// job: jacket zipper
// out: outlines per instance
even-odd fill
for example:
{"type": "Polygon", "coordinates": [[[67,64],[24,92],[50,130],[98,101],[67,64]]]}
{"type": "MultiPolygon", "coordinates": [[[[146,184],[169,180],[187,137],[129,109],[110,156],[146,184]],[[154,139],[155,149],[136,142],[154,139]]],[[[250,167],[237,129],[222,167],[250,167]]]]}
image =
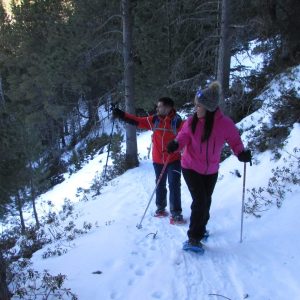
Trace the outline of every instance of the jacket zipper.
{"type": "Polygon", "coordinates": [[[208,156],[209,141],[209,139],[207,140],[206,151],[206,169],[205,174],[209,173],[208,172],[209,163],[208,156]]]}
{"type": "MultiPolygon", "coordinates": [[[[163,149],[164,151],[164,145],[163,141],[164,141],[165,130],[163,131],[162,140],[162,151],[163,159],[163,163],[165,163],[165,156],[164,158],[165,155],[163,149]]],[[[166,129],[166,117],[164,120],[164,129],[166,129]]]]}

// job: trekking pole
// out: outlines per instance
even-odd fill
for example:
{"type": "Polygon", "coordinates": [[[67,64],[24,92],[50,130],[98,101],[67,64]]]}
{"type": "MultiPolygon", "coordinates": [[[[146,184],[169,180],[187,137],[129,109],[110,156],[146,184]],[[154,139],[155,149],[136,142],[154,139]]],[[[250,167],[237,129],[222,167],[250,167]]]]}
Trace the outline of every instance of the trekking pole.
{"type": "Polygon", "coordinates": [[[155,187],[153,192],[150,198],[144,213],[139,224],[137,224],[136,228],[141,229],[142,227],[142,223],[147,211],[149,207],[153,197],[156,191],[166,169],[167,165],[169,161],[170,155],[168,155],[167,159],[163,166],[163,168],[160,174],[155,187]]]}
{"type": "Polygon", "coordinates": [[[245,190],[246,174],[246,161],[244,164],[243,184],[243,186],[242,201],[241,218],[241,224],[240,239],[240,243],[242,243],[243,239],[243,222],[244,210],[245,194],[245,190]]]}
{"type": "MultiPolygon", "coordinates": [[[[111,148],[112,138],[114,127],[115,122],[115,118],[113,118],[112,126],[110,136],[109,142],[107,155],[105,167],[104,172],[104,180],[106,180],[107,168],[108,161],[111,148]]],[[[116,104],[111,104],[111,110],[113,110],[115,108],[116,104]]]]}

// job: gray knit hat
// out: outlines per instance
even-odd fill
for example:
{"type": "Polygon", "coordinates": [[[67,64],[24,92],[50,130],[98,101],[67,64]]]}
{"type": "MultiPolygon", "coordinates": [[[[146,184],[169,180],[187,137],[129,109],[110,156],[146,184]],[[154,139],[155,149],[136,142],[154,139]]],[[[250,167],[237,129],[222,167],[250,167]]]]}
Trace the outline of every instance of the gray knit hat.
{"type": "Polygon", "coordinates": [[[197,90],[196,97],[197,101],[205,107],[208,111],[212,112],[216,110],[218,106],[219,103],[221,86],[219,82],[218,81],[214,81],[206,88],[202,90],[200,89],[197,90]]]}

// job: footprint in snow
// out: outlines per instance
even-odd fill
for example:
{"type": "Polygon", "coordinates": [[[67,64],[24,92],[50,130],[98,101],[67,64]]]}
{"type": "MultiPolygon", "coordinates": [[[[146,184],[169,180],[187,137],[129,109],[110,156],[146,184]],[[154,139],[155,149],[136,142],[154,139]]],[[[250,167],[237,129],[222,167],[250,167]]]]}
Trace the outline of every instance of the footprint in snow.
{"type": "Polygon", "coordinates": [[[139,276],[143,276],[144,275],[144,271],[141,269],[137,269],[135,272],[136,275],[139,276]]]}
{"type": "Polygon", "coordinates": [[[134,283],[134,279],[129,279],[128,282],[128,286],[130,286],[134,283]]]}
{"type": "Polygon", "coordinates": [[[153,266],[154,264],[154,262],[153,261],[149,261],[149,263],[148,261],[146,265],[149,267],[153,266]]]}
{"type": "Polygon", "coordinates": [[[118,293],[116,292],[112,292],[110,296],[111,299],[118,299],[119,297],[118,293]]]}
{"type": "Polygon", "coordinates": [[[174,262],[175,265],[179,266],[183,261],[181,257],[175,257],[174,262]]]}
{"type": "Polygon", "coordinates": [[[162,296],[162,292],[157,291],[155,292],[151,295],[153,298],[160,299],[162,296]]]}

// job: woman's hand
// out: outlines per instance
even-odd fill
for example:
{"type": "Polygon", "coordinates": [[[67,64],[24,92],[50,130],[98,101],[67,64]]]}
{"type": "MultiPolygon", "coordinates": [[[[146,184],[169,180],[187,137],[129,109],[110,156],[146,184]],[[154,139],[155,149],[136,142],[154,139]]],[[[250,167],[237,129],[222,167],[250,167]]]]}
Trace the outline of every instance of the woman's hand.
{"type": "Polygon", "coordinates": [[[251,151],[249,150],[246,150],[242,151],[242,152],[238,154],[238,157],[239,161],[247,163],[248,162],[250,162],[250,165],[252,165],[252,158],[251,151]]]}

